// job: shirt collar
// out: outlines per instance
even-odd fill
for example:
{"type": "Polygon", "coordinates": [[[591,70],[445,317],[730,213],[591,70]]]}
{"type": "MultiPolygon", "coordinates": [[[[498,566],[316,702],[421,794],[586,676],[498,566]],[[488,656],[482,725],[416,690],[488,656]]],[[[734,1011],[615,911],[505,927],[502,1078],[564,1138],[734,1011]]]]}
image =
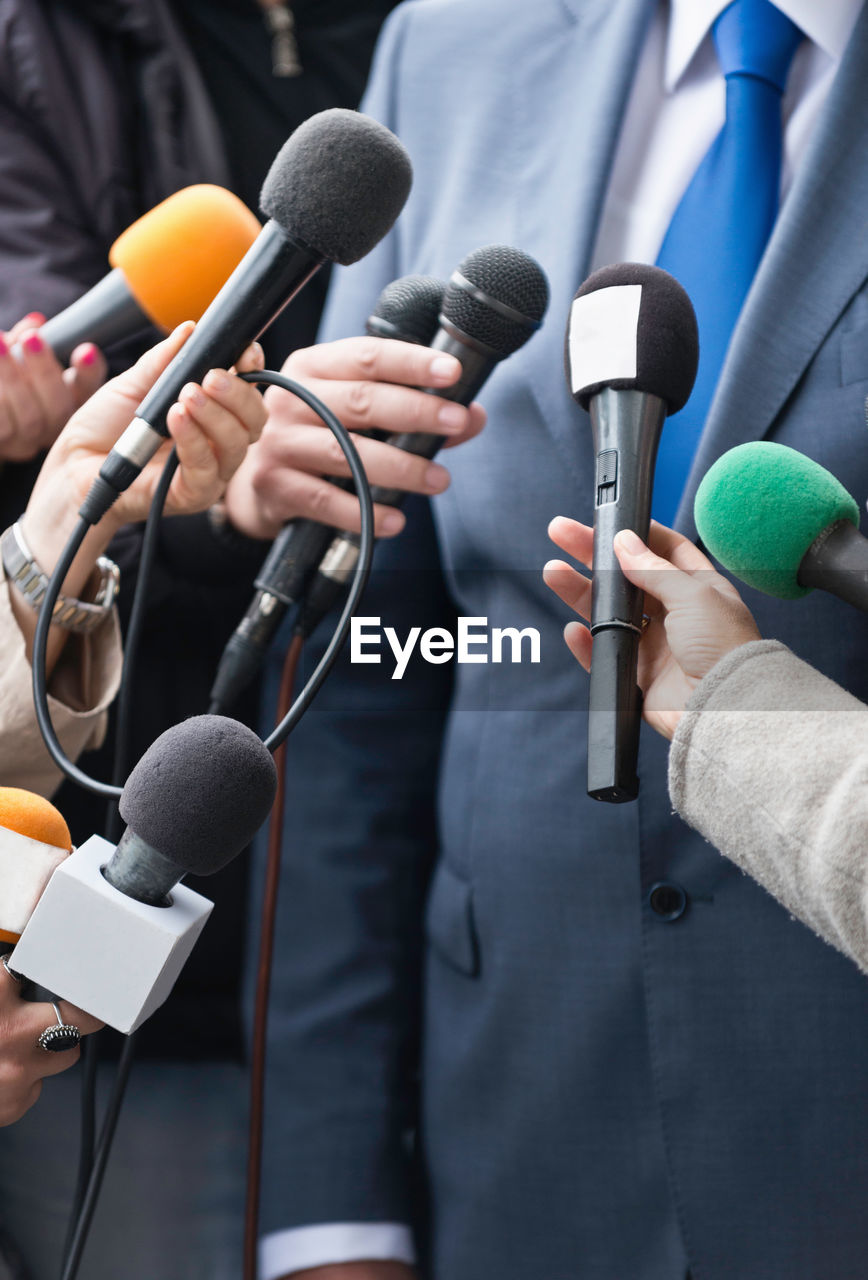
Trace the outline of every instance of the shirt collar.
{"type": "MultiPolygon", "coordinates": [[[[665,68],[665,91],[672,92],[686,71],[714,22],[731,0],[669,0],[665,68]]],[[[773,0],[777,7],[789,17],[804,31],[805,35],[835,62],[840,60],[862,6],[862,0],[791,0],[773,0]]]]}

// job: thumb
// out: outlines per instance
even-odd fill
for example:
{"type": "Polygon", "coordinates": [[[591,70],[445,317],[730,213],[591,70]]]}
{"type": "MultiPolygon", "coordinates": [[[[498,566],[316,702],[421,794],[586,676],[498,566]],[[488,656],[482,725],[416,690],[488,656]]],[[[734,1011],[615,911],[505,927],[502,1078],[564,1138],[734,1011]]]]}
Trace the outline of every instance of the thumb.
{"type": "Polygon", "coordinates": [[[185,321],[180,324],[164,339],[145,352],[131,367],[115,377],[111,384],[117,393],[134,401],[137,406],[191,335],[195,327],[195,321],[185,321]]]}

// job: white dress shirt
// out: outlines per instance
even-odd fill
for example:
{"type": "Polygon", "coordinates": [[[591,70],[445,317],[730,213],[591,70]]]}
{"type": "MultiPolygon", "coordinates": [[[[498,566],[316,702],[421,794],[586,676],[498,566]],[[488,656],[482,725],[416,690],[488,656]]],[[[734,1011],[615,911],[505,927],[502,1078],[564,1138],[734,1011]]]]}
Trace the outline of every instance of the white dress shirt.
{"type": "MultiPolygon", "coordinates": [[[[591,268],[622,261],[654,263],[673,213],[697,167],[725,121],[725,86],[711,38],[711,26],[731,0],[661,0],[641,53],[616,152],[591,268]]],[[[786,195],[861,8],[862,0],[774,0],[778,8],[793,20],[807,36],[794,56],[783,100],[784,147],[781,195],[786,195]]],[[[415,1259],[411,1232],[405,1225],[385,1223],[338,1223],[296,1228],[271,1233],[263,1239],[260,1251],[260,1279],[274,1280],[306,1268],[367,1259],[398,1260],[412,1265],[415,1259]]]]}

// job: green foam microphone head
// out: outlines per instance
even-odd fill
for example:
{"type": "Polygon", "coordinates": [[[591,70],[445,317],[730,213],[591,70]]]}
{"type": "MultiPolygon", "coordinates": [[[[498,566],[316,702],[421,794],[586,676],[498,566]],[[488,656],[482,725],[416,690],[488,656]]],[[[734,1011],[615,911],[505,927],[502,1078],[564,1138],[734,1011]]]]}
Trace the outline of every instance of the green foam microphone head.
{"type": "Polygon", "coordinates": [[[707,549],[728,571],[748,585],[777,598],[794,599],[806,595],[811,588],[801,586],[797,576],[804,556],[821,531],[844,519],[858,527],[860,507],[832,473],[793,448],[762,440],[736,446],[718,459],[703,478],[696,495],[694,513],[696,528],[707,549]]]}

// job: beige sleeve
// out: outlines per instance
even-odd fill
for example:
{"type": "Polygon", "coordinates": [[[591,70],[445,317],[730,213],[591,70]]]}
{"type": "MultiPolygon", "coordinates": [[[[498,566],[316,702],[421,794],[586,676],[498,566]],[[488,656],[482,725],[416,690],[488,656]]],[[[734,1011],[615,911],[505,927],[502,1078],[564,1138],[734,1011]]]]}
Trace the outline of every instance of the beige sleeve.
{"type": "MultiPolygon", "coordinates": [[[[71,636],[53,672],[49,686],[49,705],[53,723],[66,753],[74,759],[84,750],[99,747],[105,735],[108,708],[118,689],[122,662],[120,631],[116,611],[112,610],[106,621],[86,636],[71,636]]],[[[26,658],[24,640],[12,614],[9,597],[9,585],[0,578],[0,785],[21,787],[50,797],[62,778],[42,743],[33,708],[30,665],[26,658]]]]}
{"type": "Polygon", "coordinates": [[[671,800],[680,815],[822,937],[868,970],[868,708],[775,641],[756,641],[729,653],[701,682],[690,701],[673,740],[668,763],[671,800]]]}

